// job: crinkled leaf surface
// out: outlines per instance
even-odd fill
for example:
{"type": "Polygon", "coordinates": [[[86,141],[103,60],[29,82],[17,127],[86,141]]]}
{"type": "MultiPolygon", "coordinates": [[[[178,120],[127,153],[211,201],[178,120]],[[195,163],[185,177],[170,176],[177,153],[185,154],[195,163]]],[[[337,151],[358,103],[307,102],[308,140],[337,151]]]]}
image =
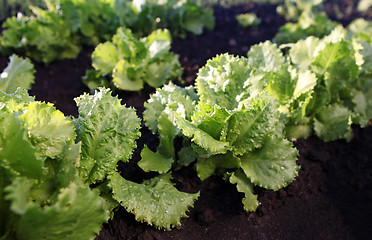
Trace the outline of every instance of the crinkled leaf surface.
{"type": "Polygon", "coordinates": [[[103,207],[103,201],[99,196],[98,191],[89,189],[88,187],[83,187],[72,183],[68,188],[62,189],[56,202],[50,206],[41,207],[34,204],[28,207],[25,213],[21,215],[16,227],[18,239],[40,240],[41,239],[53,240],[70,239],[74,240],[89,239],[93,239],[100,231],[102,223],[108,220],[108,214],[103,207]]]}
{"type": "Polygon", "coordinates": [[[122,89],[132,91],[138,91],[142,89],[143,87],[144,82],[141,76],[141,75],[144,70],[137,65],[133,63],[132,63],[125,59],[120,59],[117,63],[113,71],[113,81],[114,85],[120,89],[122,89]]]}
{"type": "Polygon", "coordinates": [[[18,87],[24,89],[29,89],[34,81],[34,75],[35,71],[33,65],[29,59],[23,59],[14,54],[10,57],[10,61],[7,67],[3,71],[0,75],[0,89],[8,93],[13,93],[18,87]]]}
{"type": "Polygon", "coordinates": [[[0,109],[0,165],[4,167],[9,168],[13,171],[27,177],[34,178],[39,178],[43,172],[43,159],[39,158],[36,153],[37,149],[32,145],[27,133],[28,132],[21,120],[19,120],[17,116],[3,109],[0,109]]]}
{"type": "Polygon", "coordinates": [[[243,57],[234,57],[233,55],[223,54],[224,55],[219,55],[207,61],[207,64],[199,70],[197,79],[196,80],[196,87],[202,105],[203,104],[217,105],[225,108],[228,110],[232,110],[238,107],[242,94],[247,91],[245,85],[245,83],[249,77],[251,72],[250,67],[249,69],[247,59],[243,57]]]}
{"type": "Polygon", "coordinates": [[[343,106],[338,104],[334,104],[332,105],[326,106],[321,109],[314,120],[314,129],[316,134],[325,141],[332,141],[338,139],[347,137],[351,132],[351,124],[350,120],[351,114],[350,110],[343,106]]]}
{"type": "Polygon", "coordinates": [[[201,105],[197,105],[197,110],[192,118],[197,127],[211,135],[214,139],[220,139],[223,134],[223,131],[227,124],[228,119],[231,115],[225,108],[221,108],[217,106],[212,107],[211,105],[205,105],[199,104],[201,105]]]}
{"type": "Polygon", "coordinates": [[[156,91],[151,97],[144,105],[146,110],[144,111],[143,116],[147,127],[149,127],[153,132],[157,132],[158,126],[158,120],[160,116],[164,111],[168,104],[174,102],[183,104],[185,108],[186,119],[190,119],[194,111],[195,105],[194,101],[197,101],[197,96],[195,92],[193,87],[182,88],[173,84],[174,83],[169,83],[156,91]]]}
{"type": "Polygon", "coordinates": [[[79,109],[79,118],[77,121],[77,130],[79,138],[82,143],[82,147],[80,174],[85,181],[89,183],[94,183],[105,178],[109,173],[115,171],[117,162],[121,160],[125,162],[129,160],[133,151],[136,146],[136,140],[140,135],[139,129],[140,123],[134,109],[128,108],[122,105],[117,97],[112,97],[110,89],[101,88],[92,95],[85,94],[75,99],[79,109]]]}
{"type": "Polygon", "coordinates": [[[288,140],[274,136],[266,136],[261,148],[255,150],[244,154],[241,158],[241,167],[248,178],[256,185],[269,189],[277,190],[288,185],[298,175],[299,167],[296,163],[298,152],[288,140]]]}
{"type": "Polygon", "coordinates": [[[319,76],[323,76],[328,92],[333,95],[354,81],[357,76],[359,72],[354,55],[347,41],[341,41],[336,43],[328,43],[323,51],[319,52],[312,64],[312,70],[319,76]]]}
{"type": "Polygon", "coordinates": [[[118,173],[114,173],[109,176],[110,181],[109,186],[113,191],[113,197],[118,201],[126,208],[126,210],[134,214],[137,221],[145,222],[158,228],[163,228],[169,230],[173,227],[181,225],[180,220],[183,217],[187,217],[186,212],[188,208],[193,206],[194,201],[198,198],[199,193],[191,194],[178,191],[171,182],[171,175],[169,174],[161,175],[152,179],[147,180],[140,184],[125,180],[118,173]]]}
{"type": "Polygon", "coordinates": [[[280,67],[284,62],[284,57],[280,50],[275,43],[271,43],[270,41],[265,41],[265,42],[252,46],[249,52],[248,53],[248,63],[250,67],[258,69],[263,69],[269,71],[273,71],[280,67]]]}
{"type": "Polygon", "coordinates": [[[300,40],[291,46],[289,53],[291,60],[299,69],[303,70],[307,70],[314,59],[316,55],[317,51],[316,51],[319,46],[320,42],[320,40],[319,39],[312,36],[311,36],[303,40],[300,40]]]}
{"type": "Polygon", "coordinates": [[[276,105],[271,97],[267,95],[260,95],[245,103],[246,108],[236,112],[229,118],[226,139],[232,145],[234,154],[240,155],[253,150],[262,146],[264,139],[267,134],[273,134],[276,127],[279,128],[278,125],[279,113],[276,109],[276,105]]]}
{"type": "Polygon", "coordinates": [[[200,129],[196,126],[184,118],[174,111],[169,109],[168,112],[170,120],[181,130],[184,135],[190,138],[192,142],[193,142],[207,151],[211,154],[218,154],[225,153],[229,148],[229,142],[222,141],[215,139],[208,133],[200,129]]]}
{"type": "Polygon", "coordinates": [[[76,136],[74,127],[71,121],[66,118],[63,113],[55,109],[54,105],[38,102],[33,102],[24,108],[23,114],[19,118],[25,122],[28,132],[29,137],[32,143],[37,149],[39,154],[42,156],[53,158],[62,153],[65,144],[74,140],[76,136]]]}
{"type": "Polygon", "coordinates": [[[236,184],[237,190],[240,192],[244,193],[245,196],[242,201],[244,206],[244,210],[248,212],[251,212],[256,210],[259,205],[258,198],[257,200],[257,195],[254,194],[254,190],[253,188],[254,186],[244,173],[244,172],[239,169],[230,175],[229,179],[230,183],[235,184],[236,184]]]}

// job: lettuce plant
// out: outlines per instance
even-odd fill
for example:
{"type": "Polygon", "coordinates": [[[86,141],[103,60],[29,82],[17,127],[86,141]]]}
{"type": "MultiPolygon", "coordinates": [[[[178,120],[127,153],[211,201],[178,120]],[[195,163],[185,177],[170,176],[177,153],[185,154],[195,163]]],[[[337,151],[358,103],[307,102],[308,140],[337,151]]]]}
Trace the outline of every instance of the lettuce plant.
{"type": "Polygon", "coordinates": [[[249,67],[247,59],[224,54],[209,60],[205,66],[199,70],[195,88],[183,89],[172,84],[167,85],[157,91],[145,105],[144,120],[149,128],[160,135],[160,145],[155,153],[145,147],[141,155],[143,159],[137,164],[146,171],[168,172],[172,167],[180,167],[196,162],[197,175],[203,180],[214,174],[221,174],[233,184],[237,184],[237,189],[245,194],[243,201],[245,211],[254,211],[258,205],[257,195],[254,194],[254,186],[277,190],[288,185],[297,175],[300,167],[296,165],[298,152],[284,136],[284,126],[279,120],[280,113],[277,109],[277,101],[263,89],[259,80],[255,78],[253,69],[249,67]],[[175,148],[174,141],[179,136],[184,138],[181,149],[175,148]]]}
{"type": "Polygon", "coordinates": [[[138,91],[144,88],[144,84],[148,84],[152,87],[157,87],[161,86],[168,81],[172,79],[179,79],[182,72],[178,59],[178,55],[174,54],[169,51],[171,46],[171,36],[168,30],[156,30],[148,36],[139,40],[133,35],[130,29],[119,28],[117,32],[113,37],[112,40],[98,45],[92,55],[92,64],[96,71],[96,73],[89,71],[83,81],[91,88],[95,88],[100,85],[111,86],[111,76],[113,85],[119,89],[133,91],[138,91]],[[103,79],[105,75],[108,75],[108,80],[103,79]]]}
{"type": "Polygon", "coordinates": [[[322,7],[319,7],[324,0],[308,0],[304,1],[300,0],[286,0],[284,5],[278,7],[278,11],[282,13],[286,18],[295,20],[295,22],[289,22],[280,28],[274,39],[276,43],[280,44],[289,43],[294,43],[300,40],[310,36],[314,36],[320,38],[330,34],[332,30],[341,25],[330,20],[324,11],[322,7]]]}
{"type": "Polygon", "coordinates": [[[288,137],[296,139],[300,137],[307,137],[313,133],[326,141],[330,141],[343,138],[350,139],[351,135],[351,124],[358,124],[365,127],[372,117],[370,109],[372,105],[370,92],[371,76],[371,44],[365,41],[364,35],[354,34],[355,30],[350,30],[349,35],[343,27],[338,27],[328,36],[322,39],[310,37],[292,44],[282,45],[289,52],[285,57],[275,43],[266,42],[252,47],[248,54],[250,65],[255,69],[258,78],[262,78],[262,83],[271,95],[275,97],[280,105],[279,109],[286,125],[286,132],[288,137]]]}
{"type": "Polygon", "coordinates": [[[135,114],[135,110],[122,105],[117,97],[112,97],[109,89],[100,89],[93,95],[85,94],[76,99],[80,117],[75,119],[66,117],[49,103],[36,101],[23,90],[18,89],[15,93],[0,92],[0,239],[74,239],[93,239],[100,230],[103,223],[107,221],[120,203],[136,215],[136,219],[147,222],[159,228],[169,229],[173,226],[180,224],[180,220],[199,194],[180,193],[171,183],[169,174],[146,180],[142,185],[124,180],[116,170],[117,161],[128,161],[136,145],[135,141],[140,135],[140,121],[135,114]]]}

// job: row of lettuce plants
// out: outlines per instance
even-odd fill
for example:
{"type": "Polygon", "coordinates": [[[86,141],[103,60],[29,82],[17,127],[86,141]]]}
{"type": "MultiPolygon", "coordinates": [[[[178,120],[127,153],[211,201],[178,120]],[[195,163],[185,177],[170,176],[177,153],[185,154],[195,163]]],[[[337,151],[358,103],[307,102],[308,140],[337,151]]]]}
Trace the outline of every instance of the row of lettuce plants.
{"type": "Polygon", "coordinates": [[[221,53],[199,70],[195,85],[184,88],[169,83],[158,89],[145,104],[143,119],[147,127],[161,139],[155,152],[145,145],[138,166],[147,172],[152,171],[160,174],[139,184],[125,179],[117,171],[117,161],[129,161],[139,136],[140,120],[133,109],[123,106],[107,87],[139,91],[145,83],[156,88],[165,83],[180,70],[176,56],[169,52],[170,36],[167,30],[157,30],[139,41],[129,29],[119,28],[112,40],[98,45],[92,57],[94,69],[87,74],[86,81],[89,87],[99,89],[92,95],[85,94],[75,99],[79,110],[79,118],[67,117],[50,104],[37,101],[16,87],[29,88],[34,80],[31,62],[13,55],[8,66],[0,75],[0,239],[40,239],[46,236],[52,239],[92,239],[120,204],[137,219],[159,228],[170,229],[181,224],[180,220],[198,197],[200,193],[184,193],[177,190],[171,180],[173,171],[189,165],[194,166],[200,179],[204,180],[213,175],[218,175],[232,184],[245,195],[242,201],[245,211],[255,211],[259,204],[256,187],[277,190],[286,186],[298,176],[300,167],[296,163],[298,152],[290,141],[315,134],[326,141],[352,137],[351,124],[367,125],[372,116],[372,37],[371,23],[358,19],[347,28],[338,25],[324,38],[311,36],[295,42],[278,45],[269,41],[253,46],[244,58],[221,53]],[[89,74],[96,78],[88,82],[89,74]]]}
{"type": "Polygon", "coordinates": [[[102,42],[110,39],[119,27],[131,28],[137,37],[147,36],[156,29],[169,29],[173,36],[185,38],[187,33],[201,34],[205,27],[211,29],[215,26],[212,9],[202,7],[186,0],[157,1],[151,0],[142,1],[137,0],[50,0],[45,4],[49,7],[45,9],[30,6],[33,13],[30,17],[21,14],[8,18],[2,25],[3,30],[0,40],[0,53],[7,55],[17,53],[47,64],[55,60],[76,57],[84,45],[95,46],[102,42]]]}

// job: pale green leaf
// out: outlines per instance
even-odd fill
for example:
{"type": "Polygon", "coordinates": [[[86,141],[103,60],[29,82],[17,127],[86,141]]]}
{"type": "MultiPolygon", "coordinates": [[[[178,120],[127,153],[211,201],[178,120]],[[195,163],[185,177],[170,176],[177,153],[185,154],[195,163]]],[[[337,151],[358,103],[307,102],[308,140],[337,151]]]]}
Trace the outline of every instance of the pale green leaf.
{"type": "Polygon", "coordinates": [[[3,109],[0,109],[0,165],[4,167],[9,168],[13,171],[24,176],[34,178],[40,178],[43,172],[43,159],[37,157],[36,153],[37,149],[32,145],[30,140],[27,134],[27,130],[22,122],[12,113],[7,112],[3,109]]]}
{"type": "Polygon", "coordinates": [[[300,40],[291,46],[289,53],[291,60],[299,69],[303,70],[307,70],[312,62],[314,58],[316,55],[317,51],[316,51],[319,46],[320,41],[319,39],[312,36],[310,36],[304,40],[300,40]]]}
{"type": "Polygon", "coordinates": [[[35,204],[29,200],[29,196],[31,189],[36,182],[36,181],[32,179],[27,179],[29,178],[21,176],[19,177],[13,178],[12,183],[5,188],[4,191],[6,195],[5,194],[5,199],[11,202],[10,207],[11,211],[17,214],[21,215],[27,212],[27,208],[35,204]]]}
{"type": "Polygon", "coordinates": [[[168,104],[174,102],[178,102],[184,104],[185,109],[186,119],[190,119],[193,114],[195,106],[195,102],[198,98],[195,92],[193,87],[182,88],[173,84],[174,83],[169,83],[156,91],[144,105],[145,106],[145,110],[143,114],[146,125],[148,127],[154,132],[157,132],[158,128],[158,120],[160,116],[164,111],[168,104]]]}
{"type": "Polygon", "coordinates": [[[323,77],[328,91],[330,93],[333,95],[351,83],[355,80],[359,73],[358,66],[355,59],[354,54],[350,48],[349,43],[345,41],[341,41],[337,43],[328,43],[324,49],[319,53],[315,59],[312,64],[312,69],[319,77],[323,77]]]}
{"type": "Polygon", "coordinates": [[[221,108],[215,105],[215,106],[199,104],[192,118],[194,123],[200,129],[211,135],[215,139],[220,139],[223,134],[224,127],[226,129],[227,122],[231,114],[225,108],[221,108]]]}
{"type": "Polygon", "coordinates": [[[98,45],[95,49],[92,55],[92,64],[95,69],[100,71],[103,74],[111,73],[114,69],[117,64],[120,60],[120,57],[117,51],[118,51],[116,47],[113,43],[109,42],[105,42],[98,45]]]}
{"type": "Polygon", "coordinates": [[[207,61],[207,64],[199,70],[197,79],[196,80],[196,87],[202,105],[203,104],[217,105],[225,108],[228,110],[232,110],[238,107],[242,93],[247,91],[245,84],[251,74],[251,70],[248,66],[248,62],[246,58],[242,57],[237,57],[227,54],[219,55],[207,61]]]}
{"type": "Polygon", "coordinates": [[[269,189],[277,190],[288,185],[291,182],[298,176],[299,167],[296,163],[298,152],[288,140],[282,139],[274,136],[266,136],[262,145],[262,147],[251,152],[246,153],[241,158],[241,167],[248,178],[256,185],[269,189]]]}
{"type": "Polygon", "coordinates": [[[74,240],[89,239],[93,239],[99,232],[103,223],[106,222],[109,216],[107,211],[103,207],[103,200],[98,196],[98,191],[89,189],[88,187],[79,186],[75,184],[71,184],[68,188],[62,189],[57,200],[53,205],[42,207],[34,205],[28,207],[25,213],[21,215],[16,227],[18,239],[38,240],[42,239],[51,240],[69,239],[74,240]]]}
{"type": "Polygon", "coordinates": [[[111,172],[115,171],[117,162],[121,160],[124,162],[128,161],[136,145],[136,140],[140,135],[139,129],[140,125],[140,121],[136,115],[135,110],[121,105],[120,100],[116,97],[112,97],[110,89],[101,88],[92,95],[85,94],[75,99],[79,110],[79,118],[77,121],[77,130],[79,138],[82,143],[82,150],[80,166],[80,174],[86,182],[91,183],[102,180],[111,172]]]}
{"type": "Polygon", "coordinates": [[[171,182],[171,174],[162,175],[145,181],[142,184],[138,184],[124,179],[118,173],[114,173],[109,176],[110,182],[108,186],[112,188],[114,198],[129,212],[133,213],[137,221],[145,222],[158,228],[163,228],[169,230],[173,227],[181,225],[180,219],[183,217],[187,217],[186,212],[189,208],[193,206],[194,201],[198,198],[199,193],[191,194],[178,191],[171,182]]]}
{"type": "Polygon", "coordinates": [[[64,145],[74,140],[76,136],[74,127],[71,121],[65,117],[63,113],[58,110],[56,110],[54,106],[49,103],[33,102],[24,108],[24,113],[18,117],[25,122],[28,132],[29,137],[32,143],[37,149],[38,153],[42,156],[53,158],[62,153],[64,145]]]}
{"type": "Polygon", "coordinates": [[[248,53],[248,63],[250,67],[257,69],[262,69],[268,71],[275,71],[276,69],[281,67],[285,60],[283,55],[280,50],[275,43],[273,43],[269,41],[265,41],[265,42],[252,46],[248,53]]]}
{"type": "Polygon", "coordinates": [[[125,90],[134,91],[138,91],[142,89],[144,83],[142,79],[141,75],[143,70],[136,65],[131,63],[124,59],[121,59],[117,64],[114,69],[113,72],[113,82],[117,88],[125,90]]]}
{"type": "Polygon", "coordinates": [[[322,139],[327,142],[347,137],[351,132],[351,124],[350,120],[351,114],[350,110],[341,105],[335,104],[323,107],[316,116],[314,120],[314,128],[316,135],[322,139]]]}
{"type": "Polygon", "coordinates": [[[13,93],[19,88],[25,89],[29,89],[34,82],[34,75],[35,71],[33,65],[29,59],[23,59],[14,54],[10,57],[10,61],[7,67],[3,71],[0,75],[0,90],[4,91],[8,93],[13,93]]]}

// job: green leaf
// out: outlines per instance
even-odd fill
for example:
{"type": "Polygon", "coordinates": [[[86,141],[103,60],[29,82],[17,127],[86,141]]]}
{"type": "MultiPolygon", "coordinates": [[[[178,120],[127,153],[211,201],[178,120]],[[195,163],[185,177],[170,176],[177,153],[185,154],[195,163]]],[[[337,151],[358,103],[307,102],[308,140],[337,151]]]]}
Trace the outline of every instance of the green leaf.
{"type": "Polygon", "coordinates": [[[170,50],[172,39],[170,32],[166,29],[162,30],[163,29],[159,29],[155,31],[154,31],[144,39],[147,46],[149,46],[150,58],[155,58],[159,55],[166,53],[170,50]]]}
{"type": "Polygon", "coordinates": [[[70,239],[93,239],[99,232],[103,223],[108,220],[108,212],[105,211],[103,207],[103,201],[98,195],[98,191],[92,190],[87,187],[79,186],[75,184],[71,184],[69,188],[63,189],[61,191],[56,202],[52,205],[41,208],[40,206],[32,205],[28,207],[26,212],[21,216],[16,226],[17,234],[17,239],[25,239],[34,240],[45,239],[49,240],[70,239]]]}
{"type": "Polygon", "coordinates": [[[180,219],[187,216],[185,212],[189,209],[188,208],[193,206],[193,202],[198,198],[199,193],[191,194],[178,191],[171,182],[171,175],[169,174],[161,175],[152,179],[147,180],[140,184],[125,180],[118,173],[114,173],[109,176],[110,181],[108,186],[112,188],[114,198],[129,212],[133,213],[137,221],[145,222],[158,228],[163,228],[169,230],[173,227],[181,225],[180,219]]]}
{"type": "Polygon", "coordinates": [[[6,193],[5,198],[6,200],[10,201],[11,205],[10,206],[11,211],[19,215],[22,215],[26,213],[28,208],[34,205],[33,201],[29,201],[29,195],[32,188],[36,183],[36,182],[37,181],[26,178],[28,177],[17,177],[12,180],[12,183],[5,188],[4,191],[6,193]]]}
{"type": "Polygon", "coordinates": [[[314,120],[314,129],[316,134],[322,139],[327,142],[347,137],[351,132],[351,122],[350,120],[351,116],[351,112],[345,107],[341,105],[337,104],[327,106],[323,107],[316,116],[314,120]]]}
{"type": "Polygon", "coordinates": [[[160,116],[164,111],[168,104],[174,102],[183,104],[185,108],[186,119],[190,119],[194,111],[195,103],[198,98],[195,92],[193,87],[182,88],[173,84],[174,83],[169,83],[156,91],[144,105],[145,109],[143,115],[146,126],[150,128],[153,132],[157,132],[158,128],[158,120],[160,116]]]}
{"type": "Polygon", "coordinates": [[[278,67],[279,69],[284,62],[284,60],[285,60],[283,55],[275,43],[271,43],[270,41],[265,41],[265,42],[252,46],[249,52],[248,53],[248,63],[250,67],[257,69],[262,69],[268,71],[275,71],[278,67]]]}
{"type": "Polygon", "coordinates": [[[18,117],[25,122],[28,132],[29,137],[32,143],[37,149],[38,153],[42,156],[53,158],[62,153],[65,144],[74,140],[76,136],[74,127],[71,121],[66,118],[63,113],[58,110],[56,110],[54,106],[48,103],[33,102],[24,108],[24,113],[18,117]]]}
{"type": "Polygon", "coordinates": [[[32,64],[29,59],[23,59],[14,54],[10,57],[10,61],[7,67],[3,71],[0,75],[0,90],[4,91],[8,93],[12,93],[16,91],[17,88],[30,89],[32,83],[34,83],[34,75],[35,71],[32,64]]]}
{"type": "Polygon", "coordinates": [[[226,139],[233,147],[233,154],[240,155],[253,150],[262,146],[264,139],[267,134],[273,134],[276,127],[278,132],[279,130],[278,123],[279,113],[276,109],[276,105],[273,100],[269,95],[260,95],[245,102],[245,109],[236,112],[229,118],[226,139]]]}
{"type": "Polygon", "coordinates": [[[225,153],[229,148],[229,143],[227,142],[221,141],[214,139],[211,135],[200,129],[187,120],[182,117],[176,112],[172,110],[168,109],[169,118],[182,132],[185,136],[191,138],[191,141],[204,149],[208,151],[209,154],[220,154],[225,153]]]}
{"type": "Polygon", "coordinates": [[[179,135],[180,131],[169,119],[166,113],[164,112],[163,112],[158,119],[158,131],[160,139],[160,143],[158,148],[158,152],[165,157],[175,159],[175,154],[174,141],[177,135],[179,135]]]}
{"type": "Polygon", "coordinates": [[[120,57],[117,51],[118,51],[116,47],[113,43],[109,42],[105,42],[98,45],[95,49],[92,55],[92,64],[95,69],[100,71],[103,74],[111,73],[114,69],[117,64],[120,60],[120,57]]]}
{"type": "Polygon", "coordinates": [[[141,159],[138,163],[138,166],[146,172],[152,171],[156,171],[159,173],[164,173],[170,170],[171,167],[174,160],[173,158],[168,158],[164,156],[157,152],[155,153],[149,149],[145,146],[141,153],[141,159]]]}
{"type": "Polygon", "coordinates": [[[128,108],[122,105],[117,97],[112,97],[109,89],[101,88],[92,95],[85,94],[75,99],[79,110],[79,117],[76,122],[77,126],[77,130],[79,138],[82,143],[82,151],[79,171],[83,179],[88,183],[94,183],[104,179],[110,173],[115,171],[117,162],[121,160],[124,162],[128,161],[136,145],[136,140],[140,135],[139,129],[140,123],[134,109],[128,108]]]}
{"type": "Polygon", "coordinates": [[[310,36],[304,40],[300,40],[291,46],[289,53],[291,60],[296,66],[302,70],[307,70],[314,59],[318,51],[316,50],[318,49],[320,44],[320,40],[319,39],[312,36],[310,36]]]}
{"type": "Polygon", "coordinates": [[[0,166],[4,167],[9,168],[13,171],[24,176],[34,178],[40,178],[43,172],[43,159],[37,157],[36,153],[37,149],[32,145],[28,137],[27,132],[28,132],[23,123],[13,114],[8,112],[3,109],[0,109],[0,166]]]}
{"type": "Polygon", "coordinates": [[[248,62],[246,58],[242,57],[234,57],[233,55],[223,54],[224,55],[219,55],[207,61],[207,64],[199,70],[197,79],[196,80],[196,88],[199,96],[201,104],[217,105],[225,108],[228,110],[232,110],[238,107],[240,100],[240,96],[247,91],[245,84],[251,74],[251,70],[248,66],[248,62]]]}
{"type": "Polygon", "coordinates": [[[113,71],[113,82],[117,88],[125,90],[134,91],[138,91],[142,89],[144,84],[143,80],[141,76],[143,69],[141,69],[138,65],[131,63],[124,59],[120,59],[117,63],[113,71]]]}
{"type": "Polygon", "coordinates": [[[223,134],[223,129],[226,128],[227,122],[229,118],[231,115],[225,108],[221,108],[215,105],[215,106],[199,104],[198,106],[197,104],[197,109],[192,118],[194,122],[197,126],[200,129],[211,135],[214,139],[220,139],[223,134]]]}
{"type": "Polygon", "coordinates": [[[152,87],[156,88],[164,85],[172,74],[173,72],[176,75],[180,76],[182,71],[178,60],[178,56],[170,52],[166,52],[162,54],[162,55],[152,59],[148,62],[146,67],[144,70],[144,78],[147,83],[152,87]]]}
{"type": "Polygon", "coordinates": [[[350,49],[349,42],[341,41],[337,43],[328,43],[323,51],[319,52],[312,64],[312,70],[319,76],[323,77],[328,91],[332,96],[343,88],[347,86],[355,80],[358,75],[358,67],[355,60],[354,53],[350,49]]]}
{"type": "Polygon", "coordinates": [[[241,167],[248,178],[256,185],[269,189],[277,190],[288,185],[298,175],[299,167],[296,163],[298,152],[292,145],[292,143],[284,139],[273,136],[266,136],[262,145],[262,147],[251,152],[244,154],[241,158],[241,167]]]}
{"type": "Polygon", "coordinates": [[[229,169],[239,168],[240,166],[240,159],[230,152],[230,151],[225,154],[220,154],[211,156],[208,158],[199,158],[197,162],[197,171],[198,177],[202,180],[204,180],[216,173],[218,171],[229,169]]]}
{"type": "Polygon", "coordinates": [[[229,178],[230,183],[235,184],[236,184],[236,186],[238,191],[244,193],[245,196],[242,201],[244,206],[244,210],[248,212],[251,212],[256,210],[259,205],[258,198],[257,200],[257,195],[254,194],[254,190],[253,188],[254,186],[244,173],[239,168],[238,170],[231,174],[229,178]]]}

